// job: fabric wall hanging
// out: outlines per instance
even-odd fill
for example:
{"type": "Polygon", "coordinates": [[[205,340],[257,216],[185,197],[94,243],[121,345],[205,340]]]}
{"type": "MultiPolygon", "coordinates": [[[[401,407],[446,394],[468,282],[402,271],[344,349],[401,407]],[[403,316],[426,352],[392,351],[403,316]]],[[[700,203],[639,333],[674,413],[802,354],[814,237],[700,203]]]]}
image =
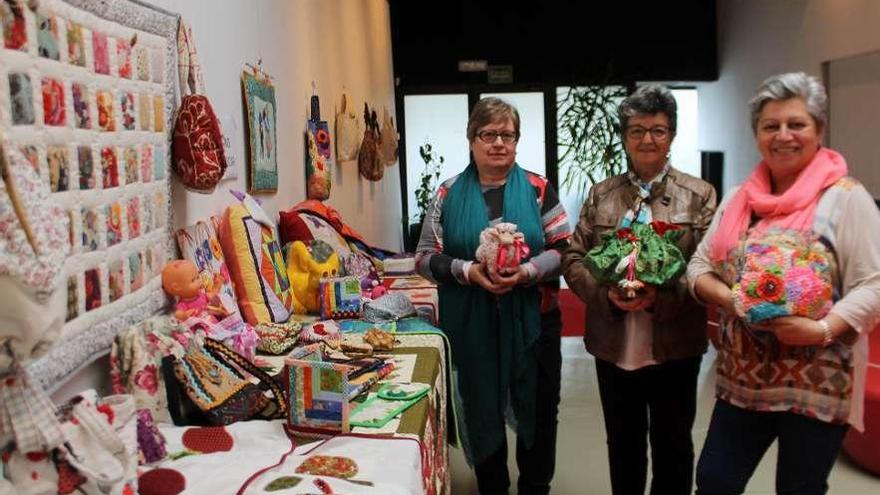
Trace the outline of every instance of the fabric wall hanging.
{"type": "Polygon", "coordinates": [[[209,101],[205,95],[204,83],[191,29],[185,21],[181,20],[178,35],[178,65],[181,91],[183,95],[177,115],[172,137],[172,166],[181,182],[187,189],[208,194],[214,191],[217,184],[224,175],[227,165],[224,153],[223,139],[218,120],[209,101]]]}
{"type": "Polygon", "coordinates": [[[277,158],[276,107],[274,87],[271,82],[271,78],[258,68],[254,68],[253,72],[243,71],[242,76],[242,86],[244,97],[248,136],[246,140],[248,144],[248,189],[250,193],[263,192],[276,192],[278,185],[277,158]]]}
{"type": "Polygon", "coordinates": [[[390,115],[387,107],[383,107],[383,114],[382,125],[380,133],[380,145],[381,159],[385,165],[390,166],[396,163],[398,159],[398,133],[394,126],[393,119],[390,115]]]}
{"type": "Polygon", "coordinates": [[[307,198],[322,201],[329,198],[331,187],[331,141],[328,124],[320,118],[320,107],[318,95],[312,95],[310,101],[310,117],[308,121],[306,135],[306,170],[307,198]]]}
{"type": "Polygon", "coordinates": [[[336,115],[335,130],[336,152],[338,162],[356,160],[360,146],[361,138],[357,116],[352,111],[349,104],[347,95],[343,92],[340,110],[336,115]]]}
{"type": "Polygon", "coordinates": [[[384,172],[384,167],[380,155],[379,130],[376,112],[371,110],[365,101],[364,108],[364,116],[365,128],[363,138],[358,156],[358,165],[360,174],[366,179],[372,181],[377,181],[382,179],[384,172]]]}
{"type": "MultiPolygon", "coordinates": [[[[48,188],[51,200],[61,208],[68,224],[62,237],[70,245],[57,277],[57,288],[49,302],[30,299],[32,317],[63,322],[58,341],[41,357],[28,364],[29,371],[42,386],[58,385],[72,371],[109,347],[118,331],[155,313],[167,303],[158,275],[170,253],[168,157],[168,144],[173,104],[176,100],[176,48],[178,17],[136,1],[41,0],[33,12],[25,1],[4,2],[20,14],[11,25],[4,25],[4,43],[0,54],[0,130],[3,149],[24,157],[48,188]]],[[[4,284],[11,279],[0,276],[4,284]]]]}

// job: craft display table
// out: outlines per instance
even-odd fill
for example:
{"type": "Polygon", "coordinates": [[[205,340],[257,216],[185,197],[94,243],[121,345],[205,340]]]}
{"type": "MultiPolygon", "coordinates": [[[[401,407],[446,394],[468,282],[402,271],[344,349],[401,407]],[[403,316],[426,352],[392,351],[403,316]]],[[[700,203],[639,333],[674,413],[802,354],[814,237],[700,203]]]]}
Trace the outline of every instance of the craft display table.
{"type": "Polygon", "coordinates": [[[443,338],[439,335],[413,335],[397,334],[398,344],[394,351],[396,368],[384,381],[428,383],[432,388],[428,395],[381,429],[356,427],[348,434],[320,441],[298,438],[291,440],[284,432],[282,420],[241,422],[224,427],[188,427],[160,426],[167,440],[170,457],[143,474],[140,479],[145,486],[160,480],[162,484],[175,480],[185,483],[185,490],[178,493],[211,495],[234,493],[249,478],[262,469],[276,464],[287,451],[293,450],[280,465],[254,478],[244,494],[272,493],[277,495],[321,493],[322,482],[335,493],[354,494],[412,494],[447,495],[451,486],[448,472],[446,354],[443,338]]]}

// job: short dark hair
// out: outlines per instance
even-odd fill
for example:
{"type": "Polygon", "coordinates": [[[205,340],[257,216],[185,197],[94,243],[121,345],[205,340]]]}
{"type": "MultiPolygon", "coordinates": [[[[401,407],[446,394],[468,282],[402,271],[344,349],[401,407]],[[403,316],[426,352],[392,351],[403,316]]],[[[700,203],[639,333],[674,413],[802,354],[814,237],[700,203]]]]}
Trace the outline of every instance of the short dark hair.
{"type": "Polygon", "coordinates": [[[469,142],[473,142],[476,137],[478,129],[486,125],[506,119],[510,119],[513,123],[517,139],[520,135],[520,117],[516,108],[511,104],[499,98],[493,97],[486,97],[477,102],[471,112],[469,117],[466,131],[466,135],[469,142]]]}
{"type": "Polygon", "coordinates": [[[670,90],[659,84],[648,84],[637,88],[634,92],[622,101],[618,108],[618,115],[620,127],[622,133],[626,131],[629,119],[638,115],[654,115],[661,112],[666,115],[669,121],[669,128],[672,134],[675,134],[677,127],[677,103],[670,90]]]}

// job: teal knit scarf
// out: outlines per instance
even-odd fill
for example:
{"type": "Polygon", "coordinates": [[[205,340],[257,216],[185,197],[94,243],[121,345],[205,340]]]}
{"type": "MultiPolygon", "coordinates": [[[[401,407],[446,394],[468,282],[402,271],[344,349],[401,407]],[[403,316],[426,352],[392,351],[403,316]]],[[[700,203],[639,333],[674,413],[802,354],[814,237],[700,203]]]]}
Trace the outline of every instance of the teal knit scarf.
{"type": "MultiPolygon", "coordinates": [[[[509,401],[515,416],[517,434],[530,447],[534,440],[536,373],[535,343],[540,332],[539,293],[536,287],[519,287],[499,297],[475,285],[442,284],[439,289],[440,307],[440,325],[450,341],[456,371],[458,391],[463,407],[460,421],[463,431],[461,436],[468,461],[475,465],[498,450],[504,438],[504,413],[509,401]]],[[[453,184],[444,200],[442,214],[444,252],[456,258],[471,260],[479,244],[479,233],[490,224],[476,168],[472,162],[453,184]]],[[[508,175],[503,194],[503,221],[515,223],[524,234],[532,256],[539,254],[545,245],[540,213],[535,192],[522,168],[515,163],[508,175]]]]}

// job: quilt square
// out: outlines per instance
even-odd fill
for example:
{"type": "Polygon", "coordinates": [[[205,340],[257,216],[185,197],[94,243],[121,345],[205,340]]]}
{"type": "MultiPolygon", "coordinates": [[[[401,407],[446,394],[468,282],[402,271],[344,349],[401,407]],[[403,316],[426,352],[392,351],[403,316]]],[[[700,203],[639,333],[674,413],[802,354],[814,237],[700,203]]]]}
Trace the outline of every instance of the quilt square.
{"type": "Polygon", "coordinates": [[[75,124],[77,128],[84,129],[91,129],[91,116],[89,108],[88,92],[87,85],[80,83],[72,83],[71,88],[71,92],[73,100],[73,107],[75,124]]]}
{"type": "Polygon", "coordinates": [[[111,91],[107,90],[98,90],[96,93],[96,99],[99,119],[98,120],[99,128],[103,131],[107,131],[108,132],[116,130],[113,100],[113,95],[111,91]]]}
{"type": "Polygon", "coordinates": [[[96,186],[95,169],[92,148],[88,146],[77,146],[77,153],[79,173],[79,190],[87,190],[94,189],[96,186]]]}
{"type": "Polygon", "coordinates": [[[110,69],[108,45],[108,39],[106,35],[100,32],[94,31],[92,33],[92,42],[94,66],[95,73],[109,75],[110,73],[110,69]]]}
{"type": "Polygon", "coordinates": [[[132,197],[126,204],[126,216],[128,228],[128,238],[133,239],[140,236],[141,232],[141,225],[140,214],[141,210],[140,197],[132,197]]]}
{"type": "Polygon", "coordinates": [[[122,123],[123,128],[127,130],[135,130],[135,112],[134,95],[131,93],[124,92],[120,94],[120,103],[122,123]]]}
{"type": "Polygon", "coordinates": [[[149,53],[147,48],[143,46],[136,46],[134,50],[134,57],[137,75],[137,79],[143,81],[150,81],[149,53]]]}
{"type": "Polygon", "coordinates": [[[115,148],[111,147],[106,147],[101,150],[102,179],[102,185],[104,189],[107,189],[119,186],[119,173],[116,152],[115,148]]]}
{"type": "Polygon", "coordinates": [[[66,123],[66,114],[63,83],[59,80],[54,78],[42,78],[42,96],[44,115],[44,124],[52,126],[64,126],[66,123]]]}
{"type": "Polygon", "coordinates": [[[153,153],[154,160],[153,173],[154,180],[161,180],[165,178],[166,166],[166,153],[164,147],[156,146],[153,153]]]}
{"type": "Polygon", "coordinates": [[[97,250],[99,245],[99,227],[99,214],[97,209],[89,208],[85,208],[81,210],[82,220],[82,244],[83,250],[89,252],[97,250]]]}
{"type": "Polygon", "coordinates": [[[77,23],[68,20],[67,25],[68,63],[82,67],[86,67],[86,59],[83,27],[77,23]]]}
{"type": "Polygon", "coordinates": [[[67,278],[67,312],[65,321],[69,321],[77,317],[79,312],[78,287],[78,276],[72,275],[67,278]]]}
{"type": "Polygon", "coordinates": [[[145,279],[143,253],[139,252],[137,253],[132,253],[128,258],[128,271],[130,283],[130,291],[134,292],[142,287],[145,279]]]}
{"type": "Polygon", "coordinates": [[[49,146],[47,149],[47,160],[49,172],[50,184],[50,190],[53,192],[67,191],[69,189],[70,177],[70,160],[69,151],[66,146],[49,146]]]}
{"type": "Polygon", "coordinates": [[[164,105],[164,97],[160,96],[154,96],[153,101],[153,106],[154,124],[153,128],[155,132],[164,132],[165,128],[164,105]]]}
{"type": "Polygon", "coordinates": [[[126,147],[123,152],[123,158],[125,169],[126,184],[133,184],[139,182],[138,170],[139,164],[137,150],[135,147],[126,147]]]}
{"type": "Polygon", "coordinates": [[[40,172],[39,153],[37,147],[32,145],[25,145],[20,148],[21,153],[22,153],[39,176],[40,172]]]}
{"type": "Polygon", "coordinates": [[[132,75],[131,45],[129,41],[124,39],[116,39],[116,59],[118,66],[118,76],[124,78],[131,79],[132,75]]]}
{"type": "Polygon", "coordinates": [[[151,131],[150,127],[151,121],[150,117],[151,97],[146,94],[140,94],[138,98],[139,116],[140,130],[145,131],[151,131]]]}
{"type": "Polygon", "coordinates": [[[147,183],[153,180],[153,146],[149,144],[146,144],[141,147],[140,164],[140,173],[142,182],[147,183]]]}
{"type": "Polygon", "coordinates": [[[113,246],[121,242],[123,238],[122,227],[122,206],[117,202],[108,205],[105,209],[107,246],[113,246]]]}
{"type": "Polygon", "coordinates": [[[57,19],[53,16],[47,16],[38,12],[36,15],[38,50],[39,56],[55,60],[60,60],[58,25],[57,19]]]}
{"type": "Polygon", "coordinates": [[[153,83],[164,83],[165,77],[165,54],[163,49],[159,48],[153,48],[151,51],[151,78],[153,83]]]}
{"type": "Polygon", "coordinates": [[[156,213],[153,224],[154,228],[162,228],[166,226],[167,220],[165,213],[168,209],[166,194],[162,191],[157,191],[153,197],[153,206],[152,210],[156,213]]]}
{"type": "Polygon", "coordinates": [[[10,96],[12,125],[31,125],[35,123],[35,117],[33,93],[30,76],[25,73],[9,73],[8,77],[10,96]]]}
{"type": "Polygon", "coordinates": [[[22,4],[16,1],[14,2],[7,2],[10,18],[1,20],[0,26],[3,30],[4,47],[13,50],[26,50],[27,39],[25,19],[22,4]]]}
{"type": "Polygon", "coordinates": [[[93,268],[85,272],[84,275],[85,296],[86,312],[100,307],[102,304],[101,277],[101,272],[99,268],[93,268]]]}
{"type": "Polygon", "coordinates": [[[117,300],[125,295],[125,272],[123,260],[119,259],[111,262],[108,268],[109,274],[108,289],[109,287],[109,301],[112,302],[117,300]]]}

